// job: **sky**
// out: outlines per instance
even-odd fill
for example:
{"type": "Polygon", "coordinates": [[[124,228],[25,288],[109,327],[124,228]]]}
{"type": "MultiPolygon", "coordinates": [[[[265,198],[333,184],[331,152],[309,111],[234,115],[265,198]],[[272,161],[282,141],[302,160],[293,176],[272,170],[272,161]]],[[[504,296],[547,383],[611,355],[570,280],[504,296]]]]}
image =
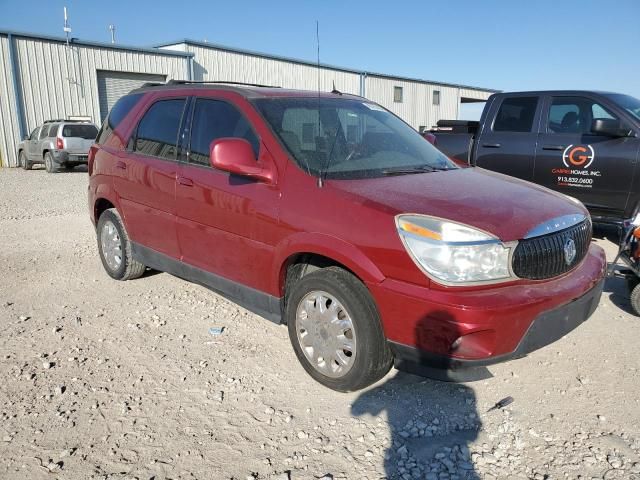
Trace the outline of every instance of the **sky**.
{"type": "Polygon", "coordinates": [[[510,91],[534,89],[597,89],[626,93],[640,98],[640,0],[548,0],[522,1],[484,0],[394,1],[370,0],[366,2],[343,0],[305,1],[182,1],[112,0],[100,3],[88,0],[0,0],[0,29],[63,36],[63,6],[67,6],[73,36],[79,39],[110,42],[109,24],[116,25],[116,42],[127,45],[148,46],[186,38],[314,61],[316,57],[316,20],[320,21],[320,62],[376,72],[510,91]]]}

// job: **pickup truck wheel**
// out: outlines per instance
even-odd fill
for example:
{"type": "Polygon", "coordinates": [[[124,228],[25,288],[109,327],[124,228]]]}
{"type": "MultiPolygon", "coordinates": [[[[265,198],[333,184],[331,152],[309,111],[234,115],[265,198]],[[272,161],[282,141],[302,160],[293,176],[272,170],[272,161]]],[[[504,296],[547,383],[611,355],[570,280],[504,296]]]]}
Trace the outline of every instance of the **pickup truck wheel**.
{"type": "Polygon", "coordinates": [[[633,310],[636,315],[640,315],[640,283],[635,286],[631,292],[630,297],[630,302],[633,310]]]}
{"type": "Polygon", "coordinates": [[[103,212],[99,219],[97,227],[97,238],[99,254],[103,265],[108,274],[113,278],[117,280],[128,280],[137,278],[143,275],[146,267],[141,263],[133,259],[131,243],[126,232],[121,217],[116,209],[108,209],[103,212]]]}
{"type": "Polygon", "coordinates": [[[46,171],[49,173],[56,173],[57,171],[57,167],[50,152],[46,152],[44,158],[46,171]]]}
{"type": "Polygon", "coordinates": [[[32,169],[32,165],[28,160],[24,151],[20,151],[19,156],[19,163],[21,167],[25,170],[30,170],[32,169]]]}
{"type": "Polygon", "coordinates": [[[383,334],[377,309],[365,285],[347,271],[337,267],[329,267],[318,270],[303,277],[294,285],[288,299],[285,313],[290,339],[297,357],[306,371],[318,382],[334,390],[345,392],[361,389],[379,380],[389,371],[392,361],[392,355],[383,334]]]}

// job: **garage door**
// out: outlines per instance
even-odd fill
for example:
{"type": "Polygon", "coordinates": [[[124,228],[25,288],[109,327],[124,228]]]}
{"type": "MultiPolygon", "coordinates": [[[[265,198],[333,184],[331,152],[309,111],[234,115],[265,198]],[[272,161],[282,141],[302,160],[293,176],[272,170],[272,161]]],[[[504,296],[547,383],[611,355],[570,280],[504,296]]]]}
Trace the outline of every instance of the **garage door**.
{"type": "Polygon", "coordinates": [[[104,71],[98,71],[97,74],[101,120],[105,119],[110,109],[115,103],[120,98],[128,93],[133,89],[141,87],[144,83],[151,82],[165,82],[166,78],[165,75],[104,71]]]}

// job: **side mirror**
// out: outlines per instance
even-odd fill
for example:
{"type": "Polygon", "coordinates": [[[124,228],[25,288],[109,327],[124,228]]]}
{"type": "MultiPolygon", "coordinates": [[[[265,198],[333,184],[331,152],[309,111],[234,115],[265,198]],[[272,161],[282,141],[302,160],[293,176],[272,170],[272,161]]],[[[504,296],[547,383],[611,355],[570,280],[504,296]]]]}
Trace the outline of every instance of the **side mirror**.
{"type": "Polygon", "coordinates": [[[27,134],[23,135],[22,140],[25,141],[26,141],[30,139],[29,135],[25,135],[27,134]]]}
{"type": "Polygon", "coordinates": [[[626,137],[630,135],[632,129],[623,127],[620,120],[614,119],[594,119],[592,123],[591,131],[593,134],[611,137],[626,137]]]}
{"type": "Polygon", "coordinates": [[[236,175],[252,178],[262,182],[272,184],[274,181],[274,175],[271,168],[261,166],[257,163],[254,152],[250,144],[247,140],[239,138],[221,138],[211,142],[210,147],[210,162],[213,167],[236,175]]]}

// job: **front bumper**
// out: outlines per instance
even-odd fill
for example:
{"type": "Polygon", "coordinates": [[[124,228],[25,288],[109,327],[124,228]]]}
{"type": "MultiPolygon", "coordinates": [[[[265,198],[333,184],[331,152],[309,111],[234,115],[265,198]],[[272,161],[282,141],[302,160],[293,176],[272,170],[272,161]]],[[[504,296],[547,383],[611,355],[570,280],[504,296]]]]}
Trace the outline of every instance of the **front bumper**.
{"type": "Polygon", "coordinates": [[[585,258],[578,267],[565,275],[549,280],[533,282],[521,282],[509,285],[473,290],[427,288],[387,279],[379,285],[369,285],[381,314],[385,334],[396,357],[396,366],[400,369],[451,380],[466,380],[464,371],[524,356],[530,352],[555,341],[578,326],[592,314],[600,300],[606,267],[606,259],[601,248],[592,244],[585,258]],[[435,375],[428,369],[436,369],[444,375],[435,375]]]}
{"type": "Polygon", "coordinates": [[[485,378],[489,376],[482,367],[513,359],[521,358],[534,351],[558,340],[576,328],[589,318],[597,308],[602,293],[605,279],[601,279],[599,283],[580,298],[555,309],[541,314],[532,323],[515,350],[507,354],[479,359],[470,360],[435,354],[420,350],[406,345],[390,342],[390,346],[395,356],[395,367],[400,370],[441,380],[460,381],[469,381],[485,378]]]}

